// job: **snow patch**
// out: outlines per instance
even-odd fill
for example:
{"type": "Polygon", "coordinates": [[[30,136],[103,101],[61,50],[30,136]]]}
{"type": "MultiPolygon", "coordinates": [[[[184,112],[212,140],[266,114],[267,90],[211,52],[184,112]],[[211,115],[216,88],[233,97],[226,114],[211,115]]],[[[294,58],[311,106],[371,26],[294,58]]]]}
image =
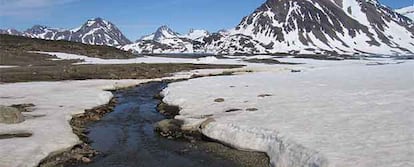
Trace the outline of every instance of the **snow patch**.
{"type": "Polygon", "coordinates": [[[4,139],[0,140],[0,166],[14,167],[29,166],[37,166],[39,162],[50,154],[69,149],[80,142],[77,136],[73,134],[72,129],[69,123],[73,115],[83,113],[85,109],[89,109],[101,105],[106,104],[112,97],[112,93],[106,90],[132,86],[151,81],[160,81],[166,79],[187,79],[195,74],[200,75],[218,74],[223,72],[223,69],[211,69],[207,70],[196,70],[192,71],[175,73],[172,77],[142,80],[96,80],[74,81],[46,82],[34,82],[6,84],[0,84],[0,105],[6,105],[30,103],[35,104],[35,110],[29,114],[46,115],[35,119],[30,119],[18,124],[0,124],[0,133],[27,132],[33,133],[33,136],[25,138],[4,139]]]}

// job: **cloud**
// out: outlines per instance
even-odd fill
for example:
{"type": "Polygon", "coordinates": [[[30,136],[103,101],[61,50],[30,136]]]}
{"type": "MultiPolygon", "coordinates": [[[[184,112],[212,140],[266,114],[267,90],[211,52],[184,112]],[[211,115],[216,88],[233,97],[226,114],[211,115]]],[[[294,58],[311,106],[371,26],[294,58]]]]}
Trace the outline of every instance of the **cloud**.
{"type": "Polygon", "coordinates": [[[19,15],[32,14],[38,11],[40,11],[50,7],[61,5],[74,2],[80,0],[0,0],[0,16],[15,15],[19,15]]]}

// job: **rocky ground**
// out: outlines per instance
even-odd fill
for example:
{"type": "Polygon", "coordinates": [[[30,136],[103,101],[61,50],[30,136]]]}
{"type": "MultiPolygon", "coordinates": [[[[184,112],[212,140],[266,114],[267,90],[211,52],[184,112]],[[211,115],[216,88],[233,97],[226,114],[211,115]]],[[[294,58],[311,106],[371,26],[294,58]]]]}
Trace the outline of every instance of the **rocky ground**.
{"type": "Polygon", "coordinates": [[[0,68],[0,82],[7,83],[37,81],[50,81],[73,80],[100,79],[145,79],[166,77],[171,75],[171,73],[199,69],[229,68],[241,67],[240,66],[224,65],[205,65],[183,64],[139,64],[117,65],[74,65],[58,62],[54,63],[56,64],[36,66],[30,66],[11,68],[0,68]]]}
{"type": "MultiPolygon", "coordinates": [[[[89,45],[75,42],[63,41],[54,41],[38,39],[16,36],[6,35],[0,34],[0,52],[2,56],[8,57],[13,56],[17,53],[18,54],[26,54],[27,51],[38,51],[61,52],[70,53],[75,54],[86,55],[90,57],[94,57],[108,59],[125,59],[137,57],[131,53],[120,50],[114,47],[95,45],[89,45]]],[[[1,64],[7,63],[8,60],[2,59],[1,64]]]]}
{"type": "Polygon", "coordinates": [[[0,66],[16,66],[12,68],[0,68],[0,83],[26,82],[33,81],[50,81],[73,80],[100,79],[142,79],[159,78],[168,76],[172,73],[197,69],[228,68],[240,67],[241,66],[203,65],[181,64],[144,64],[112,65],[108,64],[104,65],[75,65],[72,63],[81,62],[81,60],[57,60],[53,56],[29,52],[32,51],[39,51],[60,52],[78,54],[93,57],[107,59],[128,59],[138,57],[130,53],[122,51],[112,47],[87,45],[79,43],[64,41],[52,41],[5,35],[0,35],[0,66]]]}

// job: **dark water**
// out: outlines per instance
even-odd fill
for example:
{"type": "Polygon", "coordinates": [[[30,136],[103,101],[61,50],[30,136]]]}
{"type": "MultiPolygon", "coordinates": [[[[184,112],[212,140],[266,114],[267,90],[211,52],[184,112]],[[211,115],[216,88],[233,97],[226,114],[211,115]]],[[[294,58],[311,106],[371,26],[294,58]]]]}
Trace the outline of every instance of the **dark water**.
{"type": "Polygon", "coordinates": [[[190,166],[211,167],[238,166],[234,162],[215,155],[210,154],[194,145],[188,142],[169,140],[160,136],[153,131],[153,124],[165,118],[157,112],[156,107],[160,101],[152,98],[166,87],[166,83],[157,82],[140,85],[138,87],[117,91],[114,93],[118,103],[113,112],[107,115],[100,121],[89,126],[90,133],[88,136],[93,142],[91,146],[103,154],[95,158],[93,163],[79,166],[90,167],[103,167],[107,166],[114,167],[182,167],[190,166]]]}

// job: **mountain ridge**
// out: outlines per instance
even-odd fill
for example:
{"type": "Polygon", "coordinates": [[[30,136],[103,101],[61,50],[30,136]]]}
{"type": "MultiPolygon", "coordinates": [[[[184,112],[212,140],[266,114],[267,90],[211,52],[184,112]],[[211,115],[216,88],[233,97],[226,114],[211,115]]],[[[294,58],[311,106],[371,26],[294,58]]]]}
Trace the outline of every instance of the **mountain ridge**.
{"type": "Polygon", "coordinates": [[[414,8],[406,8],[395,11],[376,0],[267,0],[249,15],[245,17],[234,28],[213,33],[203,30],[191,30],[185,34],[181,34],[164,25],[158,28],[154,33],[141,37],[133,43],[127,39],[115,25],[100,18],[91,19],[81,26],[73,29],[59,29],[36,25],[23,32],[11,29],[7,30],[0,30],[0,33],[28,36],[34,38],[57,40],[67,40],[89,44],[115,46],[121,49],[137,53],[147,54],[172,53],[198,53],[235,55],[240,54],[276,54],[280,53],[291,54],[329,54],[350,55],[359,54],[370,55],[374,54],[385,55],[397,55],[414,54],[414,22],[406,15],[414,12],[414,8]]]}
{"type": "MultiPolygon", "coordinates": [[[[374,54],[391,55],[397,55],[414,54],[414,30],[413,21],[402,15],[383,5],[378,0],[268,0],[249,15],[243,18],[239,24],[233,28],[228,30],[215,33],[209,33],[196,40],[189,38],[187,45],[193,48],[171,50],[171,46],[165,50],[159,47],[155,50],[151,50],[152,47],[150,43],[146,42],[145,49],[142,50],[143,45],[137,45],[134,47],[123,47],[138,52],[145,50],[145,53],[201,53],[224,54],[234,55],[241,54],[275,54],[279,53],[296,54],[335,54],[346,55],[363,54],[370,55],[374,54]]],[[[165,42],[153,41],[156,45],[165,44],[165,42]]],[[[183,43],[179,39],[177,43],[183,43]]]]}

